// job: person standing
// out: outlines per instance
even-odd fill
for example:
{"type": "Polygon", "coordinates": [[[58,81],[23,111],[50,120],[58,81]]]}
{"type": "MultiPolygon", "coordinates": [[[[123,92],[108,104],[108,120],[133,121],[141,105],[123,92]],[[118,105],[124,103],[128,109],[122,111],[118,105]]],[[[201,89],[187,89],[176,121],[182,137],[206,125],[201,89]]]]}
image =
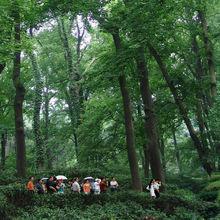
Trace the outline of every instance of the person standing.
{"type": "Polygon", "coordinates": [[[114,177],[112,177],[112,180],[110,182],[110,188],[112,192],[116,191],[119,185],[118,184],[118,183],[114,177]]]}
{"type": "Polygon", "coordinates": [[[75,178],[72,184],[71,188],[74,193],[80,193],[80,186],[78,182],[80,180],[77,178],[75,178]]]}
{"type": "Polygon", "coordinates": [[[56,185],[54,183],[54,177],[52,176],[50,176],[46,183],[47,191],[49,193],[53,193],[57,191],[56,189],[56,185]]]}
{"type": "Polygon", "coordinates": [[[151,180],[148,186],[147,185],[147,190],[151,191],[150,192],[151,198],[156,198],[154,186],[155,181],[156,180],[152,179],[151,180]]]}
{"type": "Polygon", "coordinates": [[[65,183],[64,185],[63,180],[64,179],[57,180],[58,184],[57,185],[57,192],[63,194],[64,194],[65,183]]]}
{"type": "Polygon", "coordinates": [[[35,188],[34,183],[34,178],[32,175],[29,179],[29,180],[26,187],[28,191],[34,193],[35,188]]]}
{"type": "Polygon", "coordinates": [[[89,180],[85,180],[87,181],[83,184],[83,190],[86,195],[90,194],[91,190],[91,186],[89,180]]]}
{"type": "Polygon", "coordinates": [[[161,181],[159,180],[155,180],[153,187],[154,185],[154,191],[157,199],[158,198],[160,197],[160,193],[159,189],[161,185],[161,181]]]}
{"type": "Polygon", "coordinates": [[[107,188],[108,186],[105,178],[102,178],[100,184],[100,189],[101,193],[105,193],[107,190],[107,188]]]}
{"type": "Polygon", "coordinates": [[[44,190],[43,185],[43,181],[40,179],[39,178],[35,186],[36,189],[38,194],[44,194],[45,193],[44,190]]]}
{"type": "Polygon", "coordinates": [[[100,194],[100,184],[101,180],[100,179],[96,179],[94,183],[94,194],[96,195],[100,194]]]}

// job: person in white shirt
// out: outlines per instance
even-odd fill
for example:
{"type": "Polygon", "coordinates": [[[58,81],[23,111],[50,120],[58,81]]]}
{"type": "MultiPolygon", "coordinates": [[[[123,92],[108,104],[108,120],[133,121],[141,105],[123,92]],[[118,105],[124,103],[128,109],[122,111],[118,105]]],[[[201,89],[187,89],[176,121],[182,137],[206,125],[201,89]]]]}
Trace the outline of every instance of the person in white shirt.
{"type": "Polygon", "coordinates": [[[94,194],[96,194],[96,195],[100,194],[100,184],[101,180],[100,179],[96,179],[94,183],[94,194]]]}
{"type": "Polygon", "coordinates": [[[72,182],[72,187],[71,188],[74,193],[80,193],[80,186],[78,182],[80,180],[77,178],[75,178],[73,184],[72,182]]]}
{"type": "Polygon", "coordinates": [[[159,189],[161,185],[161,181],[159,180],[155,180],[154,184],[153,184],[156,197],[157,198],[161,197],[160,196],[159,189]]]}
{"type": "Polygon", "coordinates": [[[155,181],[154,179],[151,179],[150,183],[148,184],[147,189],[148,190],[150,191],[150,194],[152,198],[156,198],[154,185],[155,181]]]}
{"type": "Polygon", "coordinates": [[[110,182],[110,188],[112,192],[116,191],[119,185],[118,184],[118,183],[114,177],[112,177],[112,180],[110,182]]]}

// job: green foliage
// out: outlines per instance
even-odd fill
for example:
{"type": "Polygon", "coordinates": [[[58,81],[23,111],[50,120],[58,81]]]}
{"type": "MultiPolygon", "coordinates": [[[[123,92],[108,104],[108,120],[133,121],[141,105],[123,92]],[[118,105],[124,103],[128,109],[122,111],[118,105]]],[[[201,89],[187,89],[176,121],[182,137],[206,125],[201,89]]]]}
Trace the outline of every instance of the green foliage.
{"type": "Polygon", "coordinates": [[[73,194],[67,191],[64,195],[56,194],[41,195],[29,193],[25,189],[18,185],[15,185],[1,190],[1,198],[3,198],[1,205],[3,207],[2,212],[5,212],[9,216],[13,216],[17,219],[23,219],[50,218],[54,219],[63,215],[67,218],[74,217],[84,219],[92,219],[95,215],[97,219],[139,219],[147,216],[151,216],[157,219],[176,219],[174,218],[185,219],[190,218],[199,219],[216,216],[220,210],[219,204],[204,202],[193,198],[189,196],[183,197],[184,191],[180,191],[179,194],[175,192],[176,195],[166,194],[162,194],[160,198],[155,200],[146,195],[146,193],[136,193],[131,191],[127,191],[97,195],[93,195],[73,194]],[[16,212],[14,213],[10,212],[7,207],[16,207],[16,212]],[[4,205],[6,200],[7,197],[7,206],[4,205]]]}

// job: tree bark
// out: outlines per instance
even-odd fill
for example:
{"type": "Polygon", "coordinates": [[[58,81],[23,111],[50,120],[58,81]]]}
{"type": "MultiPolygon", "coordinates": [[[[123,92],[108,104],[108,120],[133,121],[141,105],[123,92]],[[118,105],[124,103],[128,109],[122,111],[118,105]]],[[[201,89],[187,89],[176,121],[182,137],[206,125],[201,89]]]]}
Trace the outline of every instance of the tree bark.
{"type": "Polygon", "coordinates": [[[5,131],[4,130],[1,136],[1,167],[4,171],[5,166],[6,152],[7,138],[7,132],[5,131]]]}
{"type": "Polygon", "coordinates": [[[44,112],[45,128],[44,141],[44,145],[46,149],[46,153],[47,165],[48,170],[51,170],[52,168],[52,159],[51,150],[49,144],[49,127],[50,123],[49,116],[49,104],[50,100],[49,95],[48,75],[49,74],[46,74],[45,85],[46,89],[44,93],[44,112]]]}
{"type": "MultiPolygon", "coordinates": [[[[69,87],[66,93],[68,107],[69,109],[69,115],[70,117],[74,143],[76,156],[77,162],[78,160],[78,154],[79,150],[78,147],[78,142],[77,133],[76,131],[79,124],[80,108],[80,87],[79,83],[80,77],[78,73],[77,68],[78,67],[74,66],[72,52],[70,47],[66,29],[64,23],[63,18],[59,18],[57,21],[58,23],[58,27],[60,38],[63,44],[64,52],[64,56],[67,64],[67,68],[69,76],[70,82],[69,87]]],[[[77,55],[80,56],[79,49],[78,47],[77,51],[77,55]]],[[[77,57],[77,63],[79,60],[78,59],[77,57]]]]}
{"type": "Polygon", "coordinates": [[[201,23],[202,29],[203,39],[205,47],[207,61],[208,69],[210,77],[210,93],[212,98],[216,97],[217,93],[217,85],[216,78],[214,61],[213,54],[213,50],[211,42],[209,38],[209,34],[208,27],[204,12],[200,10],[198,10],[198,17],[201,23]]]}
{"type": "MultiPolygon", "coordinates": [[[[29,56],[31,61],[34,75],[35,83],[35,91],[34,106],[33,125],[34,135],[35,139],[36,153],[36,162],[37,168],[38,168],[42,169],[44,165],[44,157],[45,153],[44,152],[43,141],[41,136],[40,119],[40,113],[42,102],[42,97],[43,83],[41,78],[41,74],[38,66],[36,57],[34,53],[32,52],[30,52],[29,56]]],[[[30,33],[31,37],[33,37],[32,28],[30,28],[30,33]]]]}
{"type": "Polygon", "coordinates": [[[18,2],[15,2],[13,14],[14,18],[14,37],[16,48],[14,54],[13,68],[13,72],[12,76],[13,82],[16,92],[14,100],[15,123],[15,127],[16,149],[16,157],[17,175],[20,177],[24,177],[26,173],[26,161],[25,140],[24,126],[23,117],[23,105],[25,93],[25,89],[21,81],[20,77],[21,73],[20,69],[21,65],[21,51],[20,47],[21,41],[20,16],[19,7],[17,3],[18,2]]]}
{"type": "Polygon", "coordinates": [[[144,47],[139,47],[137,53],[136,62],[139,75],[140,87],[141,95],[144,106],[145,118],[145,131],[147,138],[147,143],[149,152],[150,164],[152,174],[153,178],[158,179],[159,179],[164,183],[165,180],[162,166],[161,162],[159,144],[157,131],[156,124],[156,120],[153,103],[151,92],[150,90],[149,75],[146,63],[144,52],[144,47]]]}
{"type": "Polygon", "coordinates": [[[149,178],[150,174],[149,176],[149,168],[150,162],[149,153],[148,146],[147,144],[143,144],[144,159],[144,176],[145,178],[149,178]]]}
{"type": "Polygon", "coordinates": [[[188,113],[187,109],[178,93],[178,92],[174,84],[169,75],[166,67],[157,51],[149,44],[148,45],[150,52],[157,62],[163,76],[174,98],[176,104],[189,132],[190,135],[195,147],[197,150],[199,157],[201,163],[204,169],[208,174],[209,175],[211,175],[212,171],[213,171],[212,164],[210,161],[211,156],[210,155],[210,151],[207,147],[203,146],[203,145],[196,133],[196,132],[188,115],[188,113]]]}
{"type": "MultiPolygon", "coordinates": [[[[131,174],[132,182],[132,188],[137,191],[142,191],[142,187],[141,180],[139,174],[138,162],[135,147],[134,129],[133,125],[132,114],[132,110],[131,103],[128,90],[127,85],[126,79],[123,67],[122,66],[121,74],[118,79],[122,96],[124,112],[125,125],[126,137],[127,148],[128,158],[131,174]]],[[[112,33],[117,55],[119,56],[122,49],[120,35],[119,37],[119,32],[118,30],[112,33]]]]}
{"type": "Polygon", "coordinates": [[[176,133],[174,129],[172,130],[173,140],[174,146],[176,159],[177,165],[179,171],[179,175],[182,175],[182,169],[180,157],[180,154],[177,141],[176,137],[176,133]]]}
{"type": "Polygon", "coordinates": [[[165,180],[166,172],[166,162],[165,149],[165,145],[164,140],[162,135],[160,138],[160,149],[161,155],[162,165],[164,177],[165,180]]]}
{"type": "MultiPolygon", "coordinates": [[[[210,111],[209,105],[211,104],[211,100],[209,92],[204,90],[203,81],[205,76],[201,58],[197,41],[195,34],[192,37],[192,51],[194,52],[195,58],[195,65],[194,63],[195,69],[194,76],[197,82],[198,88],[196,91],[196,116],[200,134],[202,143],[204,147],[208,148],[210,144],[210,146],[214,153],[214,150],[215,152],[213,141],[212,142],[213,139],[211,135],[207,121],[207,120],[209,113],[209,109],[210,111]]],[[[214,167],[214,163],[213,163],[213,169],[214,167]]]]}

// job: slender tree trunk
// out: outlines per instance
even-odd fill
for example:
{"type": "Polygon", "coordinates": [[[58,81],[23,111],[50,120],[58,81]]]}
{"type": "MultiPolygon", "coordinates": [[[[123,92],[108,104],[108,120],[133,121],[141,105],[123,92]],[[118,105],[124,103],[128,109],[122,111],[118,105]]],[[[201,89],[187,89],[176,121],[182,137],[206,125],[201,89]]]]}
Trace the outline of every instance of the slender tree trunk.
{"type": "Polygon", "coordinates": [[[151,53],[154,57],[157,62],[162,74],[165,79],[170,90],[174,98],[176,104],[185,123],[190,135],[195,147],[196,147],[199,157],[201,163],[204,169],[208,174],[209,175],[211,175],[212,171],[213,171],[212,164],[210,161],[211,157],[210,155],[210,151],[207,147],[203,146],[203,145],[196,133],[196,132],[188,115],[188,112],[186,107],[182,101],[181,97],[180,97],[176,88],[168,73],[167,69],[160,56],[156,50],[149,44],[149,49],[151,53]]]}
{"type": "MultiPolygon", "coordinates": [[[[44,155],[45,155],[44,151],[43,142],[41,134],[40,121],[40,113],[42,102],[42,97],[43,83],[41,78],[41,74],[38,66],[36,57],[34,53],[32,52],[30,52],[29,56],[31,61],[34,75],[35,83],[35,91],[34,106],[33,125],[34,135],[35,139],[36,153],[36,162],[37,168],[38,168],[42,169],[44,165],[44,155]]],[[[33,37],[32,28],[30,28],[30,33],[31,37],[33,37]]]]}
{"type": "MultiPolygon", "coordinates": [[[[205,148],[208,148],[210,144],[212,151],[214,152],[215,151],[211,135],[207,121],[209,113],[209,105],[211,104],[211,100],[209,92],[204,90],[203,81],[205,77],[204,71],[198,45],[195,34],[192,37],[192,49],[195,55],[195,71],[194,76],[197,81],[198,88],[196,92],[196,116],[200,133],[202,143],[205,148]]],[[[213,164],[213,169],[214,167],[214,162],[213,164]]]]}
{"type": "Polygon", "coordinates": [[[79,153],[78,144],[78,140],[76,130],[76,118],[75,120],[76,114],[75,116],[73,104],[71,100],[71,98],[68,91],[66,89],[66,101],[68,105],[69,114],[71,125],[72,130],[73,134],[73,140],[75,148],[75,152],[77,161],[78,161],[79,153]]]}
{"type": "MultiPolygon", "coordinates": [[[[124,70],[123,68],[121,74],[118,79],[122,96],[124,112],[125,125],[126,137],[127,147],[128,159],[130,167],[131,174],[132,180],[132,186],[134,190],[138,191],[142,191],[142,187],[141,180],[139,174],[138,162],[135,147],[135,143],[134,132],[132,116],[132,110],[131,103],[127,86],[126,78],[125,75],[124,70]]],[[[117,54],[119,56],[122,50],[121,41],[118,30],[116,32],[112,33],[113,38],[117,54]]]]}
{"type": "Polygon", "coordinates": [[[200,10],[198,12],[198,17],[201,23],[203,34],[203,39],[205,47],[207,61],[209,74],[210,76],[210,90],[211,96],[212,98],[216,97],[217,93],[217,87],[216,78],[214,61],[213,54],[213,50],[211,42],[209,38],[209,34],[208,27],[204,12],[200,10]]]}
{"type": "Polygon", "coordinates": [[[150,175],[148,174],[150,173],[149,170],[150,162],[149,153],[148,146],[147,144],[143,144],[144,159],[144,176],[145,178],[149,178],[150,175]]]}
{"type": "Polygon", "coordinates": [[[25,93],[25,89],[21,81],[20,77],[21,73],[20,69],[21,65],[21,51],[20,47],[21,41],[20,37],[21,33],[20,26],[20,16],[19,7],[16,1],[15,2],[13,14],[14,16],[14,36],[16,48],[14,53],[13,70],[13,74],[12,76],[13,82],[16,92],[14,100],[15,123],[15,127],[16,149],[16,157],[17,173],[19,177],[24,177],[26,173],[26,161],[25,140],[24,126],[23,117],[23,105],[25,93]]]}
{"type": "Polygon", "coordinates": [[[140,88],[142,99],[144,105],[145,119],[145,131],[147,138],[147,143],[149,151],[150,163],[151,170],[153,178],[159,179],[164,183],[165,180],[162,166],[161,162],[159,144],[157,131],[156,124],[156,120],[153,103],[151,92],[150,90],[149,75],[146,63],[143,46],[142,47],[138,49],[137,53],[138,55],[136,59],[137,66],[139,74],[140,84],[140,88]]]}
{"type": "MultiPolygon", "coordinates": [[[[146,138],[146,134],[145,133],[147,132],[144,132],[141,130],[140,133],[144,133],[143,142],[144,144],[142,145],[142,149],[140,149],[141,153],[142,163],[143,170],[144,172],[144,176],[145,178],[149,178],[150,174],[149,165],[150,167],[149,151],[147,142],[146,138]]],[[[143,118],[142,111],[142,103],[141,99],[138,103],[137,108],[138,115],[141,120],[143,120],[144,116],[143,118]]],[[[141,129],[144,127],[144,124],[141,123],[141,129]]]]}
{"type": "Polygon", "coordinates": [[[176,137],[176,133],[174,129],[172,130],[173,140],[174,146],[176,159],[177,163],[177,166],[179,171],[179,175],[182,175],[182,169],[180,157],[180,154],[177,141],[176,137]]]}
{"type": "Polygon", "coordinates": [[[7,132],[5,131],[4,130],[1,136],[1,167],[4,171],[5,166],[6,152],[7,138],[7,132]]]}
{"type": "Polygon", "coordinates": [[[164,174],[165,177],[166,175],[166,162],[165,149],[165,145],[164,141],[163,136],[161,136],[160,141],[160,149],[162,162],[162,166],[164,174]]]}
{"type": "Polygon", "coordinates": [[[45,85],[46,89],[44,93],[44,112],[45,128],[44,141],[44,145],[46,149],[46,153],[47,165],[48,170],[51,170],[52,168],[52,160],[51,149],[49,145],[49,126],[50,122],[49,117],[49,101],[50,103],[49,93],[48,76],[47,74],[46,76],[45,85]]]}
{"type": "MultiPolygon", "coordinates": [[[[77,128],[79,124],[80,108],[80,88],[81,90],[79,83],[80,77],[76,66],[74,66],[72,52],[70,47],[66,29],[64,23],[63,18],[59,18],[58,21],[58,26],[61,42],[62,40],[64,51],[64,56],[67,63],[67,68],[69,76],[70,81],[69,88],[66,93],[67,97],[67,102],[69,110],[69,114],[71,122],[71,125],[73,133],[74,143],[77,162],[78,160],[78,153],[79,151],[78,147],[77,128]]],[[[77,51],[78,55],[79,51],[77,51]]],[[[77,61],[78,63],[78,59],[77,57],[77,61]]]]}

